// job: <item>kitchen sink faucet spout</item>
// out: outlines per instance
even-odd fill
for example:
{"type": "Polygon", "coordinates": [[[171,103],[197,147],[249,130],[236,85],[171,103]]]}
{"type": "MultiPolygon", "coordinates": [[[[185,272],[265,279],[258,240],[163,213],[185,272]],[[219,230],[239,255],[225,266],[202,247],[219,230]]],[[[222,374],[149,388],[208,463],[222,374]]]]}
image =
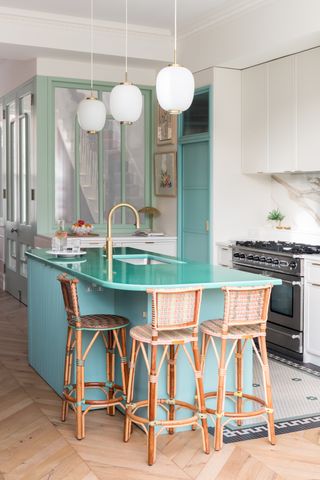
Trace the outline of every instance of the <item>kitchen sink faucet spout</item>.
{"type": "Polygon", "coordinates": [[[139,214],[135,207],[127,203],[119,203],[112,208],[109,212],[108,217],[108,222],[106,242],[106,251],[108,263],[108,280],[112,282],[113,274],[113,256],[112,252],[113,248],[112,233],[112,221],[113,215],[116,210],[120,208],[128,208],[132,210],[135,216],[136,222],[136,228],[139,229],[140,227],[140,221],[139,214]]]}

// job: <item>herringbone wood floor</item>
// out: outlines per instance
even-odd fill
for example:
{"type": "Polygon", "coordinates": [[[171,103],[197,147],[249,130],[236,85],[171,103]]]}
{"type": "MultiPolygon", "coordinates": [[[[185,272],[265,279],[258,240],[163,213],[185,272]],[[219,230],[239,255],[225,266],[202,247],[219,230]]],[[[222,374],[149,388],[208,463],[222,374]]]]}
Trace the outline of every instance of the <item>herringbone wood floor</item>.
{"type": "Polygon", "coordinates": [[[209,480],[254,480],[313,480],[320,479],[320,429],[279,436],[277,445],[272,447],[263,439],[225,445],[220,453],[202,454],[199,432],[189,432],[168,436],[162,436],[158,442],[157,461],[153,467],[147,466],[145,435],[136,429],[129,444],[122,443],[122,429],[123,417],[119,414],[110,418],[103,412],[92,412],[87,415],[87,437],[79,442],[74,437],[74,426],[72,413],[65,424],[60,423],[60,400],[47,384],[27,365],[27,351],[26,308],[7,294],[0,292],[0,479],[13,480],[21,479],[40,480],[76,479],[83,480],[103,479],[140,480],[180,479],[209,480]]]}

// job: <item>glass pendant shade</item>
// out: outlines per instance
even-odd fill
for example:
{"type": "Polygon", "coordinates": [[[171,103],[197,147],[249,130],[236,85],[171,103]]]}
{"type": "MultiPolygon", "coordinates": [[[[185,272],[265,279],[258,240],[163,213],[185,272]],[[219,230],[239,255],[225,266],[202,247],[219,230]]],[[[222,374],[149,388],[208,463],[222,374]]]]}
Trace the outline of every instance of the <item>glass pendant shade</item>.
{"type": "Polygon", "coordinates": [[[106,108],[103,102],[93,97],[83,99],[80,103],[77,110],[77,115],[79,124],[82,129],[90,133],[94,133],[98,132],[102,130],[105,124],[106,118],[106,108]]]}
{"type": "Polygon", "coordinates": [[[161,108],[172,114],[178,114],[186,110],[190,107],[193,100],[195,87],[193,74],[187,68],[174,64],[164,68],[158,73],[156,81],[156,88],[157,98],[161,108]]]}
{"type": "Polygon", "coordinates": [[[110,97],[110,110],[112,115],[114,119],[124,124],[130,124],[138,120],[141,114],[142,110],[142,95],[140,89],[136,86],[127,82],[117,85],[112,89],[110,97]]]}

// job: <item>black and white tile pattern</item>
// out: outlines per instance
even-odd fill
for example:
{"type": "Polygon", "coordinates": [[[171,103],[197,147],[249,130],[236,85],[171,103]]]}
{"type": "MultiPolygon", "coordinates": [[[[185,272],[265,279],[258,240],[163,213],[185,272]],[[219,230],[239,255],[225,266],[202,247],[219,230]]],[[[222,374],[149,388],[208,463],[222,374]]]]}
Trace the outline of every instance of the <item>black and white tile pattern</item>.
{"type": "MultiPolygon", "coordinates": [[[[269,354],[269,358],[273,395],[276,434],[281,434],[313,428],[320,427],[320,372],[308,366],[288,360],[273,354],[269,354]]],[[[245,421],[242,427],[238,427],[234,422],[230,422],[224,429],[224,442],[229,443],[263,437],[267,437],[267,426],[264,417],[257,417],[245,421]]],[[[253,391],[257,396],[264,397],[261,367],[258,361],[254,357],[253,384],[253,391]]],[[[209,432],[214,435],[214,428],[210,427],[209,432]]]]}

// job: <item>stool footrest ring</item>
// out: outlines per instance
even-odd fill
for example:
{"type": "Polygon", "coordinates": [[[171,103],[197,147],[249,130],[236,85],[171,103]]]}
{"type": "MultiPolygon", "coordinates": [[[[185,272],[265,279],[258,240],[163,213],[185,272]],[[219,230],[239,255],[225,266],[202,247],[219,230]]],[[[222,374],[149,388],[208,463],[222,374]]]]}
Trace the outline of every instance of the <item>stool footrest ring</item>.
{"type": "Polygon", "coordinates": [[[157,406],[160,406],[164,404],[173,404],[183,408],[186,408],[196,413],[188,418],[181,419],[167,420],[156,419],[153,421],[149,421],[149,419],[135,414],[136,410],[148,406],[148,400],[143,400],[133,403],[127,405],[127,414],[131,421],[134,423],[152,426],[160,426],[168,428],[176,428],[184,426],[188,426],[198,424],[198,420],[205,417],[207,413],[199,413],[197,409],[194,405],[188,403],[177,399],[157,399],[157,406]]]}
{"type": "MultiPolygon", "coordinates": [[[[236,419],[243,419],[258,416],[264,415],[266,413],[271,413],[274,411],[266,406],[266,402],[262,398],[249,394],[242,392],[227,391],[224,396],[231,397],[239,397],[258,403],[264,407],[257,410],[242,412],[224,412],[220,414],[217,414],[216,409],[206,408],[207,413],[215,415],[219,417],[228,417],[236,419]]],[[[213,392],[209,392],[205,393],[205,399],[217,397],[217,391],[213,392]]]]}

